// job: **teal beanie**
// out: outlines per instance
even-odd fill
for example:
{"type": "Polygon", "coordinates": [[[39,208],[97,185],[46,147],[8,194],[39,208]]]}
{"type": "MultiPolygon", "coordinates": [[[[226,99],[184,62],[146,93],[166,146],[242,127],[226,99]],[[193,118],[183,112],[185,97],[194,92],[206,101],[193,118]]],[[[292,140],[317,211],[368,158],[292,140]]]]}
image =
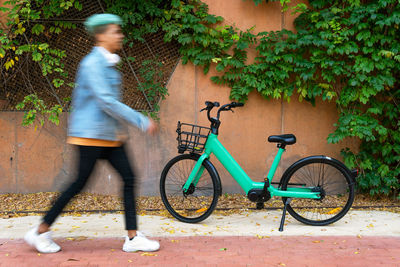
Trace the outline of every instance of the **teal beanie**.
{"type": "Polygon", "coordinates": [[[105,25],[112,24],[122,25],[122,21],[120,17],[116,15],[110,14],[96,14],[87,18],[85,22],[84,21],[84,25],[87,31],[92,34],[93,33],[95,28],[99,26],[105,25]]]}

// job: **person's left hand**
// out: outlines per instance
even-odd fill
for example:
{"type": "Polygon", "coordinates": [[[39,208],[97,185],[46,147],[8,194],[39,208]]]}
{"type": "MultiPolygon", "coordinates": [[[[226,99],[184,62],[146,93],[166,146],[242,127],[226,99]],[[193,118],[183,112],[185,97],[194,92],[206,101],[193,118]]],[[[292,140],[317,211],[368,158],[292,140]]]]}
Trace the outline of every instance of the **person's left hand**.
{"type": "Polygon", "coordinates": [[[158,131],[158,127],[156,123],[150,118],[149,117],[149,122],[150,122],[149,126],[146,132],[151,135],[155,135],[158,131]]]}

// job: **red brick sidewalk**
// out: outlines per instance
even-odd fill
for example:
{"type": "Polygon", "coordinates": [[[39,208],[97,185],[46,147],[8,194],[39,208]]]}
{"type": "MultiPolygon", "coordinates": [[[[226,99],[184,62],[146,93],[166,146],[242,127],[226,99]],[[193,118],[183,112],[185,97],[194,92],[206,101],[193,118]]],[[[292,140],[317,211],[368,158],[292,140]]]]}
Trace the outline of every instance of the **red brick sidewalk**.
{"type": "Polygon", "coordinates": [[[42,266],[190,266],[322,266],[400,266],[400,238],[382,237],[351,237],[347,236],[311,237],[298,236],[292,237],[265,237],[261,239],[256,237],[192,237],[158,238],[161,243],[161,250],[154,253],[126,253],[121,250],[123,240],[115,238],[111,239],[89,239],[78,241],[63,239],[55,240],[64,248],[61,252],[54,254],[38,254],[21,240],[0,240],[0,266],[14,267],[27,266],[31,267],[42,266]]]}

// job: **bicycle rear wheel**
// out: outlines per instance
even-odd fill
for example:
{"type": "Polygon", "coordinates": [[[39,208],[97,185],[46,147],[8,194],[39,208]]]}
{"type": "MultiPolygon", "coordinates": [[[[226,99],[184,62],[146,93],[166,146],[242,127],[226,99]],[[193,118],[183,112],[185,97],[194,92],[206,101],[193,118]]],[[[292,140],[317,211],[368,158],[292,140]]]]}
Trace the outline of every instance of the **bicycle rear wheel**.
{"type": "MultiPolygon", "coordinates": [[[[286,190],[289,188],[310,188],[314,191],[321,192],[322,199],[308,199],[292,198],[290,203],[287,207],[288,212],[297,220],[306,224],[318,226],[327,225],[337,221],[343,217],[349,210],[354,200],[354,183],[353,178],[350,172],[340,161],[324,156],[315,156],[300,160],[292,165],[285,173],[281,185],[281,189],[286,190]]],[[[285,204],[287,198],[285,197],[282,199],[285,204]]]]}
{"type": "Polygon", "coordinates": [[[197,154],[184,154],[176,157],[167,163],[161,175],[160,184],[160,192],[162,200],[169,213],[177,219],[183,222],[190,223],[200,222],[208,217],[216,207],[220,190],[220,183],[213,165],[207,159],[203,161],[204,171],[196,186],[190,185],[188,194],[183,192],[183,187],[189,176],[199,157],[197,154]]]}

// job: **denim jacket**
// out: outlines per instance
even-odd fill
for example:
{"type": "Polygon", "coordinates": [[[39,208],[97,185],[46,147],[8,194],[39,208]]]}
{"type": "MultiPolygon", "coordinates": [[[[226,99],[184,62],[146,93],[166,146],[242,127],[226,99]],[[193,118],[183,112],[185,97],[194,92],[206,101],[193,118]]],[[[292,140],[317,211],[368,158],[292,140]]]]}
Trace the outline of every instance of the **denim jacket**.
{"type": "Polygon", "coordinates": [[[108,62],[104,55],[98,47],[94,47],[92,51],[81,61],[76,78],[76,86],[73,93],[72,100],[72,110],[69,119],[68,132],[68,136],[98,139],[116,141],[118,140],[118,133],[122,128],[121,122],[126,122],[137,127],[143,131],[147,130],[149,126],[149,119],[126,105],[120,102],[120,97],[121,75],[112,64],[108,62]]]}

